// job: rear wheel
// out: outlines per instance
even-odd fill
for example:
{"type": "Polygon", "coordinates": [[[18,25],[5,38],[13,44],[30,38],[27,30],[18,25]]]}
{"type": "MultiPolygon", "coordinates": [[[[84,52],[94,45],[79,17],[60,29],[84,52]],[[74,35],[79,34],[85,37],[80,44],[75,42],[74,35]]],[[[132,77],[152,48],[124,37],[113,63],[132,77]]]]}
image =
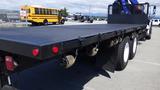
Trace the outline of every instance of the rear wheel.
{"type": "Polygon", "coordinates": [[[64,24],[65,22],[65,20],[63,18],[60,22],[60,24],[64,24]]]}
{"type": "Polygon", "coordinates": [[[2,89],[1,80],[1,76],[0,79],[0,90],[2,89]]]}
{"type": "Polygon", "coordinates": [[[43,22],[43,25],[48,25],[48,20],[46,18],[43,22]]]}
{"type": "Polygon", "coordinates": [[[149,40],[151,39],[152,31],[152,23],[151,21],[149,25],[147,25],[147,26],[146,39],[149,40]]]}
{"type": "Polygon", "coordinates": [[[93,20],[91,20],[88,22],[93,23],[93,20]]]}
{"type": "Polygon", "coordinates": [[[136,54],[137,51],[138,39],[136,35],[131,41],[130,39],[130,54],[129,58],[130,60],[134,58],[136,54]]]}
{"type": "Polygon", "coordinates": [[[19,90],[11,86],[7,85],[4,86],[4,87],[0,89],[1,90],[19,90]]]}
{"type": "Polygon", "coordinates": [[[116,57],[117,62],[116,66],[116,70],[120,71],[125,69],[128,63],[129,55],[130,51],[130,47],[129,42],[130,41],[129,37],[128,37],[124,38],[124,39],[121,43],[116,46],[115,51],[117,53],[115,57],[116,57]]]}
{"type": "Polygon", "coordinates": [[[3,67],[2,63],[3,61],[1,55],[0,57],[0,90],[2,90],[2,67],[3,67]]]}
{"type": "Polygon", "coordinates": [[[4,71],[7,71],[4,69],[6,69],[4,65],[4,62],[1,56],[0,57],[0,90],[19,90],[11,86],[9,86],[8,77],[8,75],[5,75],[8,74],[4,71]],[[3,72],[3,73],[2,74],[2,72],[3,72]],[[5,73],[5,74],[4,74],[4,73],[5,73]]]}
{"type": "Polygon", "coordinates": [[[146,39],[149,40],[151,39],[151,30],[147,30],[147,34],[146,39]]]}

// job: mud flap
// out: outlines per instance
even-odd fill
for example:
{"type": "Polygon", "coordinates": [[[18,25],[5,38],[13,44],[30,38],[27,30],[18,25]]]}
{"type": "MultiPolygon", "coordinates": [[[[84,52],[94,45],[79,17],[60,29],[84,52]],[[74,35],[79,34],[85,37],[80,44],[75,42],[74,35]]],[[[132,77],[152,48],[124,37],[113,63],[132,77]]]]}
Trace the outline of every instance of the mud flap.
{"type": "Polygon", "coordinates": [[[115,69],[115,66],[116,62],[113,57],[115,56],[113,56],[114,54],[114,48],[104,48],[101,50],[100,51],[97,55],[96,58],[96,65],[97,67],[101,67],[101,68],[110,72],[114,73],[115,69]]]}

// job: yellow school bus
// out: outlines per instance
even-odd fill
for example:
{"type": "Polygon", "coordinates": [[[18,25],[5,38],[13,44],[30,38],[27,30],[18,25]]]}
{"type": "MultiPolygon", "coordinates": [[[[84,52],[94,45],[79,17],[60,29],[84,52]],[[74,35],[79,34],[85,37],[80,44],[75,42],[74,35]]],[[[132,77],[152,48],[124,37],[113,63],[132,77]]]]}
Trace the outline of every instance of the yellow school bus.
{"type": "Polygon", "coordinates": [[[59,13],[59,10],[58,9],[48,8],[34,6],[30,6],[24,5],[26,6],[22,6],[20,12],[20,17],[22,21],[26,21],[25,20],[31,23],[33,24],[31,25],[41,25],[39,24],[43,25],[46,25],[50,23],[55,24],[64,24],[65,22],[65,21],[61,16],[59,13]]]}

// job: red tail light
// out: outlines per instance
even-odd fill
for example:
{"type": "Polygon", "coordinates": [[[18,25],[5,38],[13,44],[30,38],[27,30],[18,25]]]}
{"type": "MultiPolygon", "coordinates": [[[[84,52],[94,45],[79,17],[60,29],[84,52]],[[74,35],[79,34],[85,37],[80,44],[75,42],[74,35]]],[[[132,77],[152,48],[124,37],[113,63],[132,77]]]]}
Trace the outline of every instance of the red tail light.
{"type": "Polygon", "coordinates": [[[6,55],[5,60],[6,69],[10,71],[14,71],[14,69],[15,67],[13,58],[9,56],[7,56],[6,55]]]}
{"type": "Polygon", "coordinates": [[[37,56],[39,55],[39,49],[33,49],[32,51],[32,55],[36,57],[37,56]]]}
{"type": "Polygon", "coordinates": [[[52,51],[54,54],[58,54],[59,52],[59,47],[55,46],[53,46],[52,51]]]}

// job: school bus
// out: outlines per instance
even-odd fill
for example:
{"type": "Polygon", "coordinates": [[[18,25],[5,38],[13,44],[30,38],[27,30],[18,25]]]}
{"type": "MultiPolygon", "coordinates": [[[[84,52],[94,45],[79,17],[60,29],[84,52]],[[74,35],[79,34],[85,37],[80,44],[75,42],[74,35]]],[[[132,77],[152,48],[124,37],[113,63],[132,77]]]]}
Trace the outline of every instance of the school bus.
{"type": "Polygon", "coordinates": [[[34,6],[30,6],[24,5],[26,6],[22,6],[20,12],[20,18],[23,22],[24,20],[29,22],[33,24],[31,25],[46,25],[50,23],[55,24],[64,24],[65,22],[65,21],[62,17],[59,12],[61,10],[51,8],[47,8],[34,6]]]}

